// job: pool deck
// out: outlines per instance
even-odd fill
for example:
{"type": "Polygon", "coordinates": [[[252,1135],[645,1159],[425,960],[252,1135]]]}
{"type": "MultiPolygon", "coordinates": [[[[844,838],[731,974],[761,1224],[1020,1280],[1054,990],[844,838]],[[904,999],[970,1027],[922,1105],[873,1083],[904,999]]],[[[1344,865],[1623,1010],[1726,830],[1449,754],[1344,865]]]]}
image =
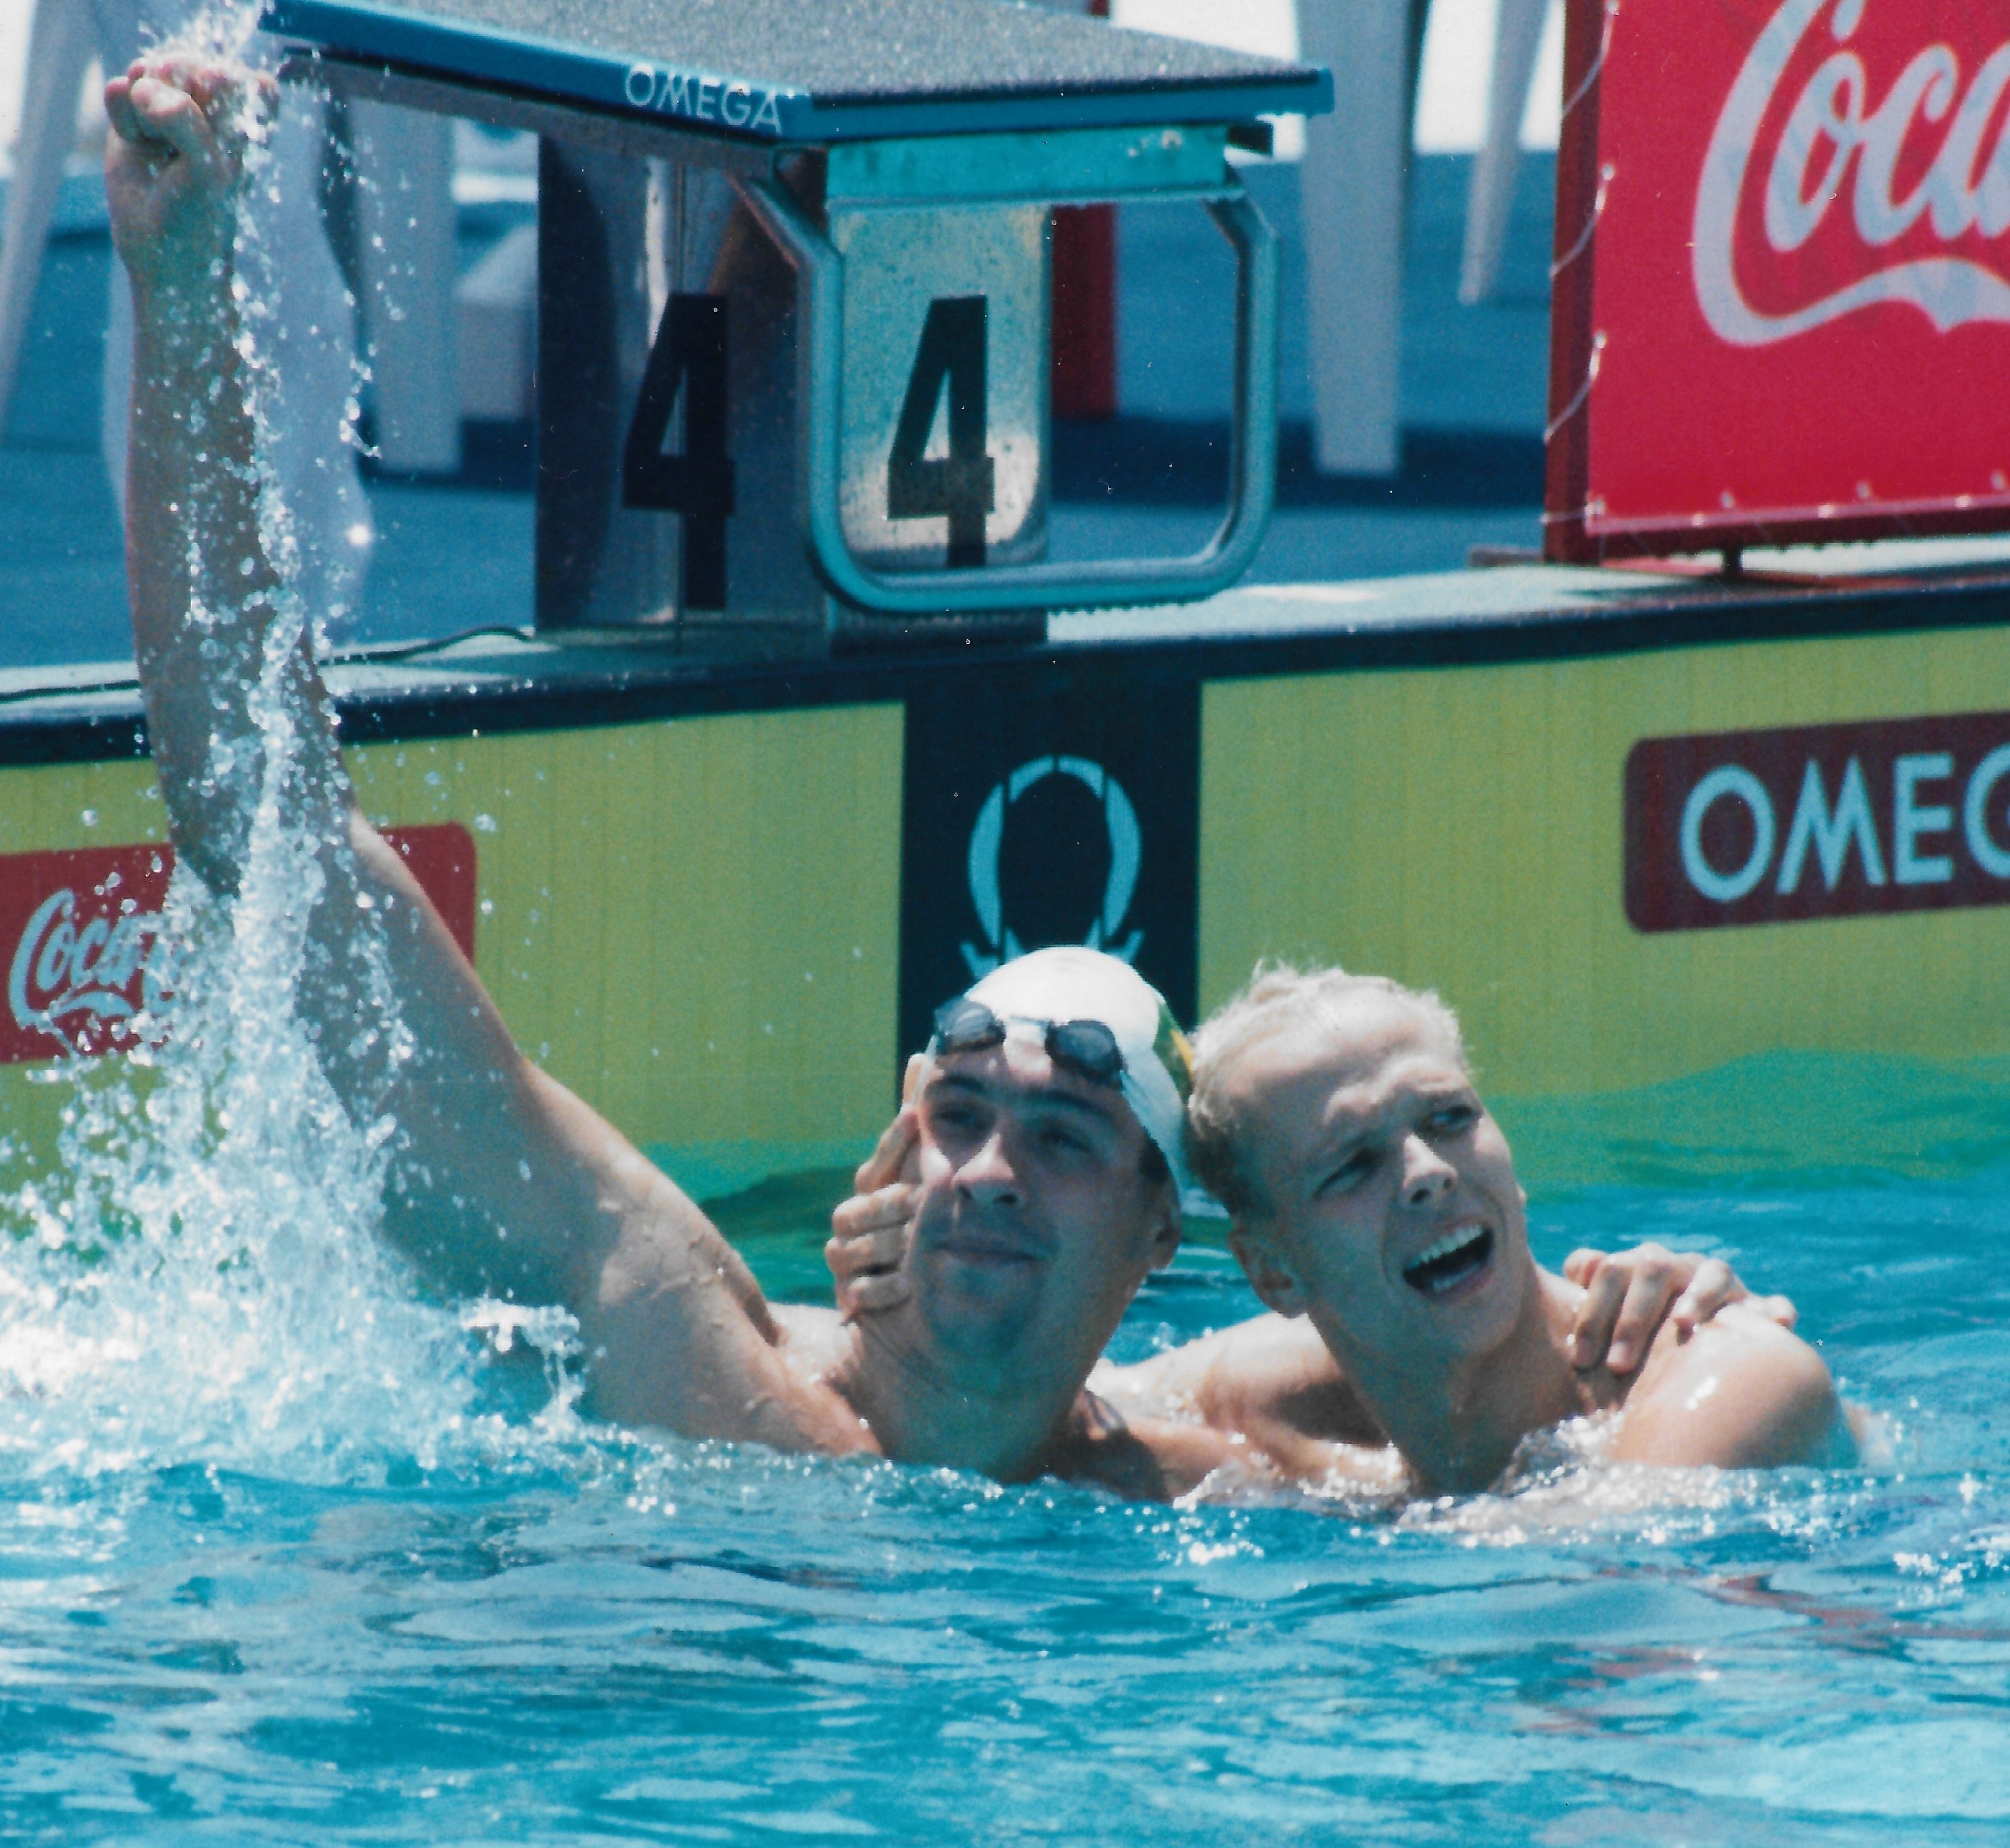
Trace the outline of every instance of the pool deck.
{"type": "MultiPolygon", "coordinates": [[[[500,626],[429,641],[367,644],[338,651],[326,671],[350,741],[439,736],[897,698],[914,682],[1007,665],[1155,654],[1204,680],[1268,674],[1571,659],[1735,643],[2001,626],[2010,608],[2010,541],[1952,541],[1906,549],[1901,569],[1879,568],[1889,548],[1840,548],[1840,555],[1791,555],[1792,569],[1748,573],[1735,580],[1695,573],[1518,566],[1373,580],[1245,585],[1199,604],[1054,615],[1044,637],[971,645],[961,633],[905,632],[892,647],[872,638],[834,648],[820,635],[740,626],[686,630],[576,631],[556,637],[500,626]]],[[[141,754],[144,723],[130,659],[0,669],[0,764],[76,761],[141,754]]]]}

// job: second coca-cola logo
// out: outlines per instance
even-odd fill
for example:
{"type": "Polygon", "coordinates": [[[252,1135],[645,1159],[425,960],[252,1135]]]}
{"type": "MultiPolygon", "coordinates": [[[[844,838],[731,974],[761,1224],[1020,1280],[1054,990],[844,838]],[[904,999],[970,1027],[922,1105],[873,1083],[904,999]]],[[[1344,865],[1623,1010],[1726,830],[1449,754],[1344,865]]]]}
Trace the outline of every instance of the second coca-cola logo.
{"type": "Polygon", "coordinates": [[[1734,346],[1758,346],[1784,340],[1870,307],[1894,303],[1916,307],[1942,332],[1973,322],[2010,322],[2010,285],[1982,247],[2010,232],[2009,41],[1976,60],[1966,81],[1960,55],[1944,42],[1919,48],[1881,94],[1859,46],[1870,0],[1784,0],[1747,55],[1712,136],[1699,187],[1693,224],[1692,269],[1698,301],[1713,331],[1734,346]],[[1852,246],[1832,238],[1823,247],[1831,261],[1812,268],[1822,284],[1791,306],[1767,303],[1739,261],[1794,259],[1841,218],[1855,233],[1852,246]],[[1792,83],[1818,57],[1788,108],[1792,83]],[[1770,162],[1760,149],[1769,128],[1773,131],[1770,162]],[[1823,21],[1834,49],[1821,53],[1823,21]]]}
{"type": "Polygon", "coordinates": [[[89,1024],[130,1022],[141,1006],[156,1007],[162,997],[148,953],[158,940],[162,921],[159,913],[129,907],[120,915],[80,915],[78,894],[68,886],[50,894],[32,914],[15,950],[8,977],[8,1005],[16,1027],[73,1041],[85,1037],[78,1029],[89,1024]]]}
{"type": "MultiPolygon", "coordinates": [[[[143,845],[0,855],[0,973],[7,988],[0,1010],[0,1065],[131,1049],[167,1030],[161,1006],[173,986],[162,917],[174,860],[167,846],[143,845]]],[[[464,955],[472,956],[474,945],[476,853],[473,837],[456,823],[384,829],[384,839],[405,860],[464,955]]]]}

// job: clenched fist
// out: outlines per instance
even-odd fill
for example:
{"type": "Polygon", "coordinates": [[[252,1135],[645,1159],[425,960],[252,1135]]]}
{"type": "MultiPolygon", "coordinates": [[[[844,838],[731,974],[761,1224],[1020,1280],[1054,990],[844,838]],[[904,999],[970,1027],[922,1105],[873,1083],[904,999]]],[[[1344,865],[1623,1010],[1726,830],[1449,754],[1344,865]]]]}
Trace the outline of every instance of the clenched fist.
{"type": "Polygon", "coordinates": [[[113,132],[107,145],[106,186],[114,243],[140,294],[221,293],[227,286],[236,197],[245,177],[247,149],[263,137],[275,110],[276,87],[270,77],[235,63],[180,54],[159,54],[140,59],[105,85],[105,103],[113,132]]]}

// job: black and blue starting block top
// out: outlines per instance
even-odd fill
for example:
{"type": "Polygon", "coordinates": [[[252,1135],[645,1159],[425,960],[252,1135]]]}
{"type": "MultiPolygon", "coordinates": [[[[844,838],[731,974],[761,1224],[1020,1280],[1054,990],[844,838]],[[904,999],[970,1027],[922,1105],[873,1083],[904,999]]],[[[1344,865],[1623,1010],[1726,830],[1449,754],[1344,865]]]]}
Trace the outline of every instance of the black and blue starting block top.
{"type": "Polygon", "coordinates": [[[268,0],[262,23],[268,33],[325,53],[698,131],[762,141],[816,144],[918,135],[1246,122],[1265,114],[1322,112],[1331,106],[1331,80],[1324,70],[1110,27],[1103,21],[1001,0],[423,0],[414,5],[371,4],[368,0],[268,0]]]}

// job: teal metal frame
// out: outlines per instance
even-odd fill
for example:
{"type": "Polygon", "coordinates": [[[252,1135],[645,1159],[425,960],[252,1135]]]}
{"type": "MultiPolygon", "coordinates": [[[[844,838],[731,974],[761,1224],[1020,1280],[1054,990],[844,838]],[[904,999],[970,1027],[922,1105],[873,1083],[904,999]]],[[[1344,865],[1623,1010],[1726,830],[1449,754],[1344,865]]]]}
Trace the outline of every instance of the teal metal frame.
{"type": "Polygon", "coordinates": [[[840,497],[843,391],[843,258],[783,184],[765,178],[735,176],[735,190],[797,271],[801,314],[798,357],[798,499],[813,564],[830,591],[861,609],[890,615],[923,616],[1039,609],[1053,611],[1177,603],[1205,598],[1231,587],[1253,562],[1274,498],[1278,378],[1279,261],[1275,234],[1234,176],[1201,198],[1237,256],[1236,339],[1230,498],[1220,527],[1202,549],[1184,556],[975,568],[923,574],[875,572],[858,562],[844,534],[840,497]]]}

